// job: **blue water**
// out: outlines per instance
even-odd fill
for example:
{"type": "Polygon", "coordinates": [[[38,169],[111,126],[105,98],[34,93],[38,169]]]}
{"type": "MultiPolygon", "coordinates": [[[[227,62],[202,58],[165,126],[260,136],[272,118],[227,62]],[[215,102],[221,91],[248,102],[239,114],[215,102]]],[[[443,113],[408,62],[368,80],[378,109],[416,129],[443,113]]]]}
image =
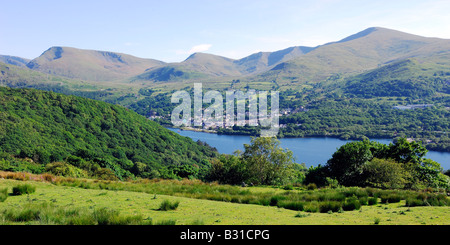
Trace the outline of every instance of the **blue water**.
{"type": "MultiPolygon", "coordinates": [[[[297,163],[304,163],[307,167],[311,166],[324,165],[327,161],[338,148],[349,141],[326,137],[319,137],[315,138],[284,138],[280,139],[281,147],[292,151],[297,163]]],[[[243,144],[250,144],[250,136],[220,135],[209,133],[184,130],[169,128],[171,130],[183,136],[187,136],[195,141],[200,140],[207,143],[211,146],[216,148],[220,153],[231,154],[237,150],[244,150],[243,144]]],[[[436,151],[429,151],[425,157],[440,163],[444,170],[450,169],[450,153],[434,152],[436,151]]],[[[388,144],[392,142],[390,139],[373,139],[373,140],[384,144],[388,144]]]]}

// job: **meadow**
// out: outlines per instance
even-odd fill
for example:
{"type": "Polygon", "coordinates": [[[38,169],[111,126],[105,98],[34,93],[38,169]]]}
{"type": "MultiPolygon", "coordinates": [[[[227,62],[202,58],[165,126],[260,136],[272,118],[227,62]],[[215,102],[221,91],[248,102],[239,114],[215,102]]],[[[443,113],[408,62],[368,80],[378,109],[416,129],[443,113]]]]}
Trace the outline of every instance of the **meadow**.
{"type": "Polygon", "coordinates": [[[383,190],[371,188],[327,188],[317,189],[310,186],[281,186],[243,187],[201,182],[197,180],[151,180],[123,181],[105,181],[60,177],[47,174],[37,175],[25,173],[0,172],[0,195],[6,193],[4,200],[0,197],[0,224],[6,225],[17,224],[27,224],[42,225],[51,224],[72,225],[83,224],[87,225],[106,224],[147,225],[446,225],[450,224],[449,199],[446,194],[430,189],[418,191],[383,190]],[[29,193],[13,193],[13,189],[20,186],[29,193]],[[30,188],[23,188],[25,184],[30,188]]]}

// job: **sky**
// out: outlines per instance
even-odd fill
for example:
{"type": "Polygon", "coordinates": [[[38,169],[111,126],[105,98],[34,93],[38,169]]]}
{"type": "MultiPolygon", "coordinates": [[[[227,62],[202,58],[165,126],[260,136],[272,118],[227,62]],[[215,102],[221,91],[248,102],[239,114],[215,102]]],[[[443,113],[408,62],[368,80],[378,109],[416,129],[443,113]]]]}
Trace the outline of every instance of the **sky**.
{"type": "Polygon", "coordinates": [[[138,57],[155,59],[167,62],[181,62],[194,52],[203,52],[238,59],[260,51],[275,51],[294,46],[315,46],[339,40],[370,27],[383,27],[428,37],[450,38],[450,1],[446,0],[271,0],[182,0],[146,1],[130,0],[124,1],[106,0],[0,0],[0,54],[17,56],[30,59],[36,58],[51,46],[64,46],[85,49],[108,51],[130,54],[138,57]]]}

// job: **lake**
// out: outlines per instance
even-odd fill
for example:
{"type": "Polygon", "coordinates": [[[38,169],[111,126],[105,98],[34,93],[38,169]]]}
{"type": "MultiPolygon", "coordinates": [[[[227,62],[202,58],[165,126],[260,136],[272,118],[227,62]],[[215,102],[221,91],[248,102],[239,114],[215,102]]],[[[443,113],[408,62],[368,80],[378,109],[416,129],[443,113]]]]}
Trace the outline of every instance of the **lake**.
{"type": "MultiPolygon", "coordinates": [[[[317,137],[315,138],[284,138],[280,139],[281,147],[292,151],[297,163],[304,163],[308,167],[312,166],[323,165],[330,159],[333,153],[341,146],[350,141],[342,140],[336,138],[324,137],[317,137]]],[[[209,133],[169,128],[171,130],[183,136],[187,136],[195,141],[200,140],[207,143],[211,146],[216,148],[220,153],[231,154],[237,150],[244,150],[243,144],[250,144],[250,136],[224,135],[220,135],[209,133]]],[[[440,163],[445,170],[450,169],[450,153],[446,153],[433,151],[429,151],[425,157],[440,163]]],[[[384,144],[388,144],[392,142],[390,139],[373,139],[373,140],[384,144]]]]}

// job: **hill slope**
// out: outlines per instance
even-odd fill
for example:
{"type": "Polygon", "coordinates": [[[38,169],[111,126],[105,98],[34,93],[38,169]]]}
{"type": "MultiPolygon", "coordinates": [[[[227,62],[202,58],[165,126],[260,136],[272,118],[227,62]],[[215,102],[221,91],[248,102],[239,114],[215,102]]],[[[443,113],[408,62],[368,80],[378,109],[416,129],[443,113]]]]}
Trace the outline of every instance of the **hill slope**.
{"type": "Polygon", "coordinates": [[[150,67],[158,66],[164,64],[164,62],[151,59],[138,58],[130,55],[111,52],[79,49],[67,47],[51,47],[40,56],[30,61],[27,65],[28,68],[50,74],[58,75],[70,78],[75,78],[93,81],[108,81],[121,80],[125,78],[140,74],[150,67]]]}
{"type": "Polygon", "coordinates": [[[255,80],[270,80],[303,82],[310,81],[317,82],[336,74],[355,74],[376,68],[380,65],[398,61],[409,58],[426,59],[435,55],[441,55],[444,53],[450,53],[450,41],[443,39],[422,37],[384,28],[368,28],[360,33],[352,35],[337,42],[329,43],[318,47],[304,55],[279,64],[269,71],[258,76],[255,80]]]}
{"type": "Polygon", "coordinates": [[[238,60],[236,60],[220,56],[204,53],[195,53],[191,55],[183,62],[166,64],[161,66],[147,69],[146,72],[137,76],[132,79],[134,81],[154,81],[158,82],[162,81],[191,80],[198,79],[236,77],[252,75],[266,71],[280,63],[298,57],[307,53],[314,49],[310,47],[291,47],[286,49],[273,52],[262,52],[256,53],[238,60]]]}
{"type": "Polygon", "coordinates": [[[26,66],[26,65],[30,60],[24,58],[13,56],[4,55],[0,55],[0,62],[2,63],[14,65],[19,66],[26,66]]]}
{"type": "Polygon", "coordinates": [[[194,142],[190,139],[179,135],[125,108],[94,100],[31,89],[22,89],[0,88],[0,150],[21,158],[31,158],[35,163],[44,164],[71,159],[76,162],[85,162],[84,166],[89,169],[94,165],[110,169],[119,177],[125,177],[134,175],[147,176],[158,171],[162,176],[164,169],[172,167],[185,165],[203,167],[207,166],[209,157],[216,153],[210,148],[194,142]]]}

